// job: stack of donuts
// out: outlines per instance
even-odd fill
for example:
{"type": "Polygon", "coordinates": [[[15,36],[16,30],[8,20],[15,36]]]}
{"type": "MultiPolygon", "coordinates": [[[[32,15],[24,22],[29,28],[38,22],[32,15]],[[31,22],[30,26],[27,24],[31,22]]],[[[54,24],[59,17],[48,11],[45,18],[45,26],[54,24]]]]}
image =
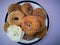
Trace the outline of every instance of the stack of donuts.
{"type": "Polygon", "coordinates": [[[47,29],[45,24],[47,23],[45,23],[46,19],[46,11],[45,13],[44,9],[40,8],[33,9],[32,5],[29,3],[24,3],[23,5],[15,4],[11,4],[8,8],[8,15],[7,20],[4,24],[4,29],[10,39],[13,41],[19,42],[21,39],[30,40],[34,39],[35,38],[42,38],[46,35],[47,29]]]}

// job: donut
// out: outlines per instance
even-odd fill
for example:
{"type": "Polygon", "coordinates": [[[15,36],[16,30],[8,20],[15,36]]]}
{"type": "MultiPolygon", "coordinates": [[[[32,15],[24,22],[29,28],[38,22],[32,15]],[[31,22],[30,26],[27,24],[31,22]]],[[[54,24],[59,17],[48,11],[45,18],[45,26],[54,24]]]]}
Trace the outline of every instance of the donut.
{"type": "Polygon", "coordinates": [[[4,27],[4,31],[7,32],[7,28],[8,28],[10,24],[7,22],[5,22],[4,27]]]}
{"type": "Polygon", "coordinates": [[[29,35],[25,34],[23,38],[23,39],[27,40],[31,40],[35,38],[34,37],[33,35],[29,35]]]}
{"type": "Polygon", "coordinates": [[[8,8],[8,14],[12,12],[12,11],[21,10],[21,6],[18,4],[11,4],[8,8]]]}
{"type": "Polygon", "coordinates": [[[26,15],[31,15],[33,10],[32,6],[30,6],[32,5],[28,3],[24,3],[21,7],[22,12],[26,15]]]}
{"type": "Polygon", "coordinates": [[[40,38],[42,38],[46,35],[47,31],[47,27],[45,26],[42,30],[41,32],[36,33],[35,37],[40,38]]]}
{"type": "Polygon", "coordinates": [[[43,19],[41,18],[43,17],[35,16],[38,20],[40,24],[40,30],[41,32],[44,26],[45,28],[45,20],[43,19]]]}
{"type": "Polygon", "coordinates": [[[42,17],[45,21],[46,17],[46,13],[42,8],[38,8],[34,10],[33,11],[33,15],[42,17]]]}
{"type": "Polygon", "coordinates": [[[24,30],[27,35],[33,35],[37,32],[38,32],[40,27],[40,23],[39,22],[35,16],[26,16],[23,20],[21,24],[22,29],[24,30]]]}
{"type": "Polygon", "coordinates": [[[14,25],[10,25],[7,29],[7,35],[11,40],[12,41],[16,41],[17,42],[21,41],[22,37],[23,39],[24,33],[24,32],[20,26],[14,25]]]}
{"type": "Polygon", "coordinates": [[[18,11],[14,11],[9,14],[7,20],[9,24],[11,24],[20,25],[24,17],[24,15],[21,11],[17,10],[18,11]]]}

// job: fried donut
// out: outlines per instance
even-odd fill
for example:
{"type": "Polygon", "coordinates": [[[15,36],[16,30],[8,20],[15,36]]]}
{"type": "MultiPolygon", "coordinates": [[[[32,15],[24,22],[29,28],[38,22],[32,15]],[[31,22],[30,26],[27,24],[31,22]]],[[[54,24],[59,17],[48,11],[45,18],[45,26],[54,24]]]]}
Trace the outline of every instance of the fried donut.
{"type": "Polygon", "coordinates": [[[26,16],[23,20],[21,25],[22,29],[26,32],[27,35],[33,35],[37,32],[39,31],[40,25],[40,24],[35,16],[26,16]]]}
{"type": "Polygon", "coordinates": [[[34,37],[33,35],[29,35],[25,34],[23,38],[23,39],[27,40],[31,40],[35,38],[34,37]]]}
{"type": "Polygon", "coordinates": [[[22,5],[21,8],[22,12],[26,15],[31,15],[33,10],[32,6],[30,5],[32,4],[26,3],[22,5]]]}
{"type": "Polygon", "coordinates": [[[46,25],[42,30],[41,32],[36,33],[36,37],[38,38],[42,38],[46,35],[47,29],[46,25]]]}
{"type": "Polygon", "coordinates": [[[12,11],[21,10],[21,6],[17,4],[11,4],[8,8],[8,14],[12,12],[12,11]]]}
{"type": "Polygon", "coordinates": [[[46,18],[46,13],[42,8],[38,8],[34,10],[33,11],[33,15],[40,16],[45,20],[46,18]]]}
{"type": "Polygon", "coordinates": [[[40,24],[40,30],[41,32],[44,26],[45,26],[45,22],[44,19],[41,18],[43,17],[35,16],[38,20],[40,24]]]}
{"type": "Polygon", "coordinates": [[[7,32],[7,28],[9,27],[9,23],[7,22],[5,22],[4,27],[4,31],[7,32]]]}
{"type": "Polygon", "coordinates": [[[18,11],[14,11],[9,14],[7,20],[9,24],[11,24],[20,25],[24,17],[24,15],[21,11],[17,10],[18,11]]]}

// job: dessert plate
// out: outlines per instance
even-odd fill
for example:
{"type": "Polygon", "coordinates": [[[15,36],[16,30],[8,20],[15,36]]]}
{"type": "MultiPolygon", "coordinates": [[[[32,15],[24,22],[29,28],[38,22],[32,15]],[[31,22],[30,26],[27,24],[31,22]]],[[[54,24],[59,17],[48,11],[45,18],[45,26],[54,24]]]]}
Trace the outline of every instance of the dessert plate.
{"type": "MultiPolygon", "coordinates": [[[[49,26],[49,18],[48,15],[46,11],[41,5],[36,2],[33,1],[20,1],[20,2],[17,2],[17,4],[22,5],[26,2],[30,3],[32,5],[33,9],[36,9],[36,8],[43,8],[45,10],[47,17],[45,22],[46,23],[46,26],[48,31],[49,26]]],[[[34,38],[33,40],[28,41],[23,39],[21,39],[21,41],[17,43],[23,44],[25,45],[25,44],[33,44],[36,43],[41,40],[41,39],[38,38],[34,38]]],[[[5,17],[5,22],[7,21],[8,13],[6,14],[6,17],[5,17]]],[[[43,39],[43,38],[42,39],[43,39]]]]}

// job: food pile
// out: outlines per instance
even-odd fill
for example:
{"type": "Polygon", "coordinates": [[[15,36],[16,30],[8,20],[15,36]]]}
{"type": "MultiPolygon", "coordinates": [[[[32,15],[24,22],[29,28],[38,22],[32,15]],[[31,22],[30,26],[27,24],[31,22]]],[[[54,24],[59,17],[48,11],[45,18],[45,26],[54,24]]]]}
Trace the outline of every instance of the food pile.
{"type": "Polygon", "coordinates": [[[44,9],[40,8],[33,9],[33,6],[29,3],[24,3],[23,5],[15,4],[11,4],[8,8],[8,15],[7,20],[4,24],[4,29],[8,36],[12,41],[15,41],[18,42],[22,40],[20,39],[31,40],[35,38],[42,38],[46,35],[47,29],[45,24],[47,23],[45,23],[46,19],[46,11],[45,13],[44,9]]]}

